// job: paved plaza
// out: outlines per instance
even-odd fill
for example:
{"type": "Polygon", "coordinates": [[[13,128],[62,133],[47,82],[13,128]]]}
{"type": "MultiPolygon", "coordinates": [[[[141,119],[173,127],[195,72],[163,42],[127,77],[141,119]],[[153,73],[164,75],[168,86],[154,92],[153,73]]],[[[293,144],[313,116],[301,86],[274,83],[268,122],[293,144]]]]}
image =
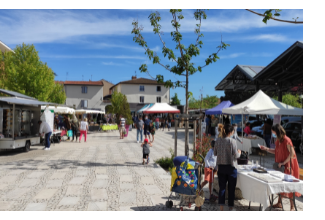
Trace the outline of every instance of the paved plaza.
{"type": "MultiPolygon", "coordinates": [[[[174,131],[156,131],[155,140],[151,149],[149,165],[142,165],[142,148],[136,142],[136,131],[132,130],[127,138],[120,141],[118,131],[88,134],[87,143],[78,143],[65,141],[59,144],[51,145],[51,151],[43,151],[41,146],[32,146],[30,152],[26,153],[16,151],[6,152],[0,152],[0,210],[24,210],[28,211],[41,210],[78,210],[101,211],[119,210],[123,211],[154,210],[171,210],[164,207],[170,192],[171,175],[153,161],[165,156],[170,156],[169,149],[174,147],[174,131]]],[[[178,155],[184,155],[184,129],[180,129],[178,144],[178,155]]],[[[236,210],[248,210],[248,201],[243,199],[235,201],[236,210]]],[[[216,203],[203,205],[202,210],[218,210],[216,203]]],[[[303,209],[302,197],[298,199],[297,206],[299,210],[303,209]]],[[[289,211],[289,201],[284,199],[284,209],[289,211]]],[[[252,203],[251,210],[258,210],[260,204],[252,203]]],[[[272,165],[272,158],[270,157],[265,161],[267,167],[272,165]]],[[[194,210],[193,206],[183,210],[194,210]]],[[[259,159],[251,155],[250,159],[259,159]]],[[[192,156],[192,143],[190,147],[192,156]]],[[[179,210],[174,206],[173,210],[179,210]]],[[[208,191],[207,185],[204,190],[208,191]]],[[[174,204],[179,203],[174,200],[174,204]]]]}

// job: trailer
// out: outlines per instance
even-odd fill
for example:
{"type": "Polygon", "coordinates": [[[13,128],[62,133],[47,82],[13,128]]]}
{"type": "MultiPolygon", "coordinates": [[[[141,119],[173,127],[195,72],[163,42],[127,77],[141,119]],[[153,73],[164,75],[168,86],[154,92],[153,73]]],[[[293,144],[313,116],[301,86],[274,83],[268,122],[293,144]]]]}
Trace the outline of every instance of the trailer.
{"type": "Polygon", "coordinates": [[[39,129],[38,121],[40,120],[41,112],[41,105],[45,105],[49,103],[39,101],[33,98],[19,93],[6,90],[0,88],[0,93],[7,95],[8,96],[0,96],[0,150],[7,149],[15,149],[20,148],[27,152],[30,150],[30,146],[33,145],[40,144],[39,129]]]}

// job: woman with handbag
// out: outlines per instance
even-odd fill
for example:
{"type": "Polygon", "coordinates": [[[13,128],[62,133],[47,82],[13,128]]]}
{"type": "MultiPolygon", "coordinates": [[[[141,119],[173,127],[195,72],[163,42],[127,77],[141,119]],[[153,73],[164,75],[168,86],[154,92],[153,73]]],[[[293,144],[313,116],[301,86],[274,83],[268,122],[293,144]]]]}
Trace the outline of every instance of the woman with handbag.
{"type": "MultiPolygon", "coordinates": [[[[275,149],[271,149],[261,145],[261,149],[273,154],[275,154],[275,162],[273,166],[274,169],[279,170],[285,173],[293,176],[299,180],[299,166],[295,151],[292,142],[290,138],[286,136],[286,132],[282,126],[278,124],[272,126],[271,131],[273,137],[277,139],[275,145],[276,145],[275,149]]],[[[293,193],[281,193],[281,196],[284,196],[290,198],[290,210],[293,211],[295,210],[293,201],[291,200],[293,197],[293,193]]],[[[277,204],[273,205],[273,208],[282,208],[282,204],[280,196],[277,204]]],[[[295,195],[296,197],[300,197],[302,194],[296,192],[295,195]]]]}
{"type": "Polygon", "coordinates": [[[237,170],[235,167],[237,160],[240,156],[242,150],[237,149],[237,144],[235,140],[231,137],[234,133],[234,129],[232,125],[228,124],[224,125],[220,124],[218,126],[220,130],[220,135],[217,139],[215,143],[214,151],[214,155],[218,157],[217,162],[218,170],[219,194],[218,202],[220,206],[220,210],[223,211],[223,207],[225,204],[225,196],[226,186],[228,182],[228,204],[229,210],[233,210],[234,204],[236,184],[237,182],[237,170]]]}

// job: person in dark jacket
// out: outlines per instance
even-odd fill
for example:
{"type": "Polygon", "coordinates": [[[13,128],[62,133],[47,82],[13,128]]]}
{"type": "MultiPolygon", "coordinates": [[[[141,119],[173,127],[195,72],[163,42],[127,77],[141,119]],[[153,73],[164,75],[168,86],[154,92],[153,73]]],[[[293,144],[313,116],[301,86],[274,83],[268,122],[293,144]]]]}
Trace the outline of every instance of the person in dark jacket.
{"type": "Polygon", "coordinates": [[[71,143],[72,142],[74,141],[74,137],[76,137],[76,143],[77,141],[77,140],[80,135],[79,126],[79,122],[75,115],[73,115],[73,120],[71,122],[71,126],[73,133],[72,139],[71,143]]]}
{"type": "MultiPolygon", "coordinates": [[[[71,131],[71,127],[69,118],[66,114],[64,117],[64,124],[67,131],[67,133],[70,129],[71,131]]],[[[70,140],[70,137],[68,137],[68,140],[70,140]]]]}

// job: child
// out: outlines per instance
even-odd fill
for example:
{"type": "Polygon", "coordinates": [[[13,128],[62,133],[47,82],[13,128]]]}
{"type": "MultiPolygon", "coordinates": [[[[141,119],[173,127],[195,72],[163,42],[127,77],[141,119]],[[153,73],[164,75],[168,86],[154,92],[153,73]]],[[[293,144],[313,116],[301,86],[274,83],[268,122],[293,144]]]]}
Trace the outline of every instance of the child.
{"type": "Polygon", "coordinates": [[[152,144],[150,143],[148,143],[148,139],[147,140],[147,137],[141,145],[142,149],[143,147],[143,160],[142,164],[144,165],[145,161],[146,158],[147,160],[147,164],[149,164],[149,155],[150,151],[149,146],[152,147],[152,144]]]}
{"type": "Polygon", "coordinates": [[[217,160],[217,156],[214,156],[214,148],[215,142],[213,139],[211,142],[211,148],[208,152],[205,158],[205,166],[204,171],[205,179],[203,183],[201,185],[201,189],[208,183],[209,183],[210,201],[214,202],[216,199],[216,198],[212,193],[212,185],[214,178],[214,176],[217,171],[217,165],[216,167],[217,160]]]}

